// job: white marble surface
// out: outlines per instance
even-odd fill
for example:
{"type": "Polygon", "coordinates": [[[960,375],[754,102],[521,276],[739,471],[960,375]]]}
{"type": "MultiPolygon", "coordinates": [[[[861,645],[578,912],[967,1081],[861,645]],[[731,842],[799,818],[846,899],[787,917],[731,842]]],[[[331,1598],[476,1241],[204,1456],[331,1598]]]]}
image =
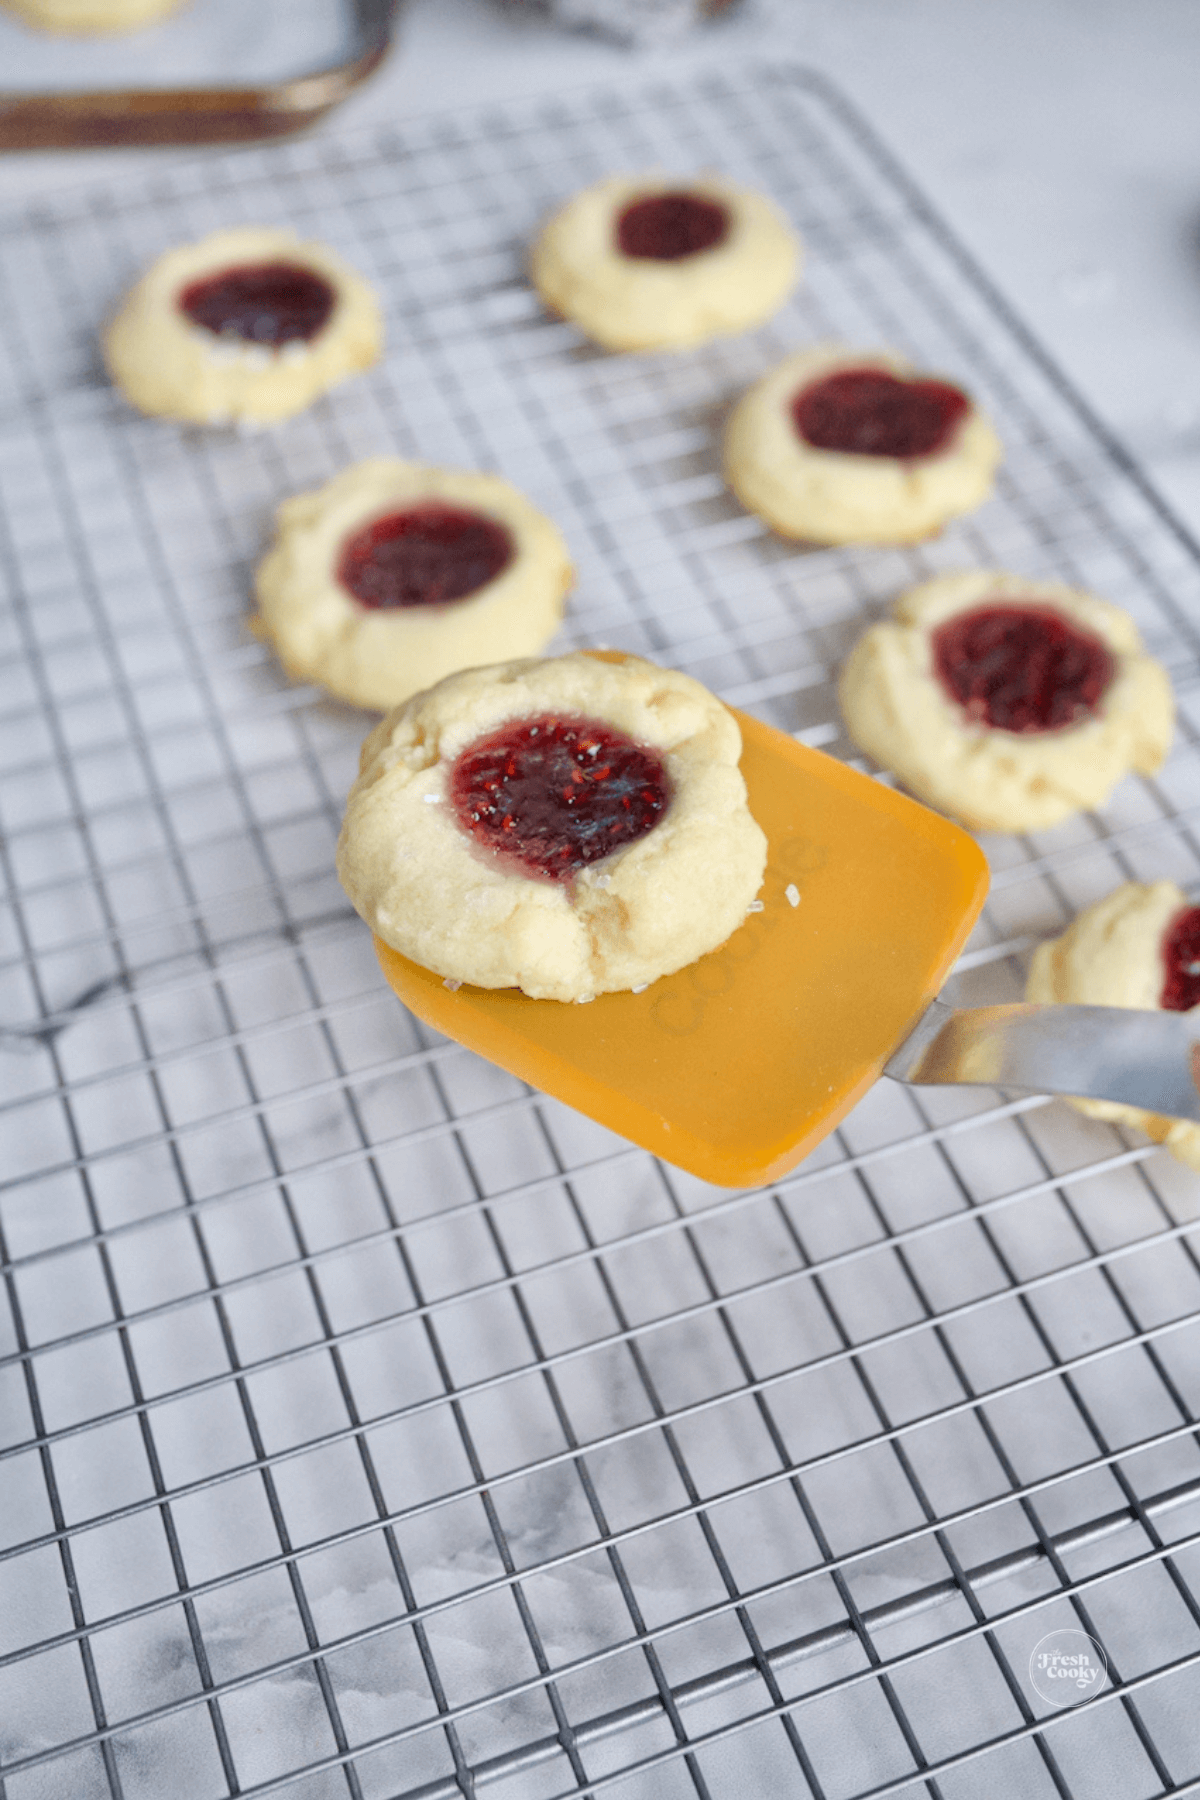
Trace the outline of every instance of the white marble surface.
{"type": "MultiPolygon", "coordinates": [[[[967,7],[958,0],[748,0],[734,18],[696,32],[680,47],[635,55],[596,39],[568,35],[497,0],[408,0],[394,57],[374,81],[322,127],[327,133],[409,112],[622,77],[664,66],[786,54],[826,72],[862,108],[1104,418],[1120,433],[1194,529],[1200,530],[1200,181],[1194,75],[1200,60],[1200,9],[1190,0],[1015,0],[967,7]]],[[[0,200],[143,166],[168,152],[11,157],[0,169],[0,200]]]]}

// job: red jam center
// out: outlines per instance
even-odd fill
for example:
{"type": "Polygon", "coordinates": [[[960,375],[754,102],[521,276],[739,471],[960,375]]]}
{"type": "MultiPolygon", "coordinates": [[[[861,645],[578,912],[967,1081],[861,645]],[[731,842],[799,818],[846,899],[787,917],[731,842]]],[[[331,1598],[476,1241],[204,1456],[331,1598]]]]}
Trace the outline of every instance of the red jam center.
{"type": "Polygon", "coordinates": [[[1162,945],[1165,977],[1159,1004],[1164,1010],[1189,1011],[1200,1003],[1200,907],[1191,907],[1177,915],[1169,926],[1162,945]]]}
{"type": "Polygon", "coordinates": [[[672,795],[664,763],[658,753],[597,720],[545,715],[510,723],[470,745],[456,760],[450,776],[450,795],[459,825],[484,848],[500,854],[523,874],[566,883],[580,870],[646,835],[663,817],[672,795]]]}
{"type": "Polygon", "coordinates": [[[664,261],[678,261],[720,244],[729,233],[729,216],[725,206],[685,191],[656,194],[633,202],[619,215],[616,228],[617,243],[622,253],[631,258],[664,261]]]}
{"type": "Polygon", "coordinates": [[[1022,734],[1062,729],[1093,713],[1115,670],[1112,655],[1099,639],[1075,627],[1048,607],[997,603],[951,617],[932,633],[934,667],[945,689],[964,709],[971,720],[995,728],[1022,734]]]}
{"type": "Polygon", "coordinates": [[[277,348],[294,341],[308,342],[325,326],[334,307],[335,293],[329,282],[311,269],[283,262],[233,267],[191,283],[179,296],[179,306],[193,322],[216,335],[227,335],[249,343],[277,348]]]}
{"type": "Polygon", "coordinates": [[[374,520],[344,542],[337,570],[338,579],[364,607],[387,609],[440,604],[469,596],[501,573],[510,563],[515,552],[508,531],[497,521],[463,509],[431,501],[374,520]]]}
{"type": "Polygon", "coordinates": [[[841,369],[809,385],[794,396],[791,409],[795,428],[802,439],[814,448],[868,456],[911,458],[935,454],[943,449],[971,405],[961,390],[936,380],[903,380],[882,369],[841,369]]]}

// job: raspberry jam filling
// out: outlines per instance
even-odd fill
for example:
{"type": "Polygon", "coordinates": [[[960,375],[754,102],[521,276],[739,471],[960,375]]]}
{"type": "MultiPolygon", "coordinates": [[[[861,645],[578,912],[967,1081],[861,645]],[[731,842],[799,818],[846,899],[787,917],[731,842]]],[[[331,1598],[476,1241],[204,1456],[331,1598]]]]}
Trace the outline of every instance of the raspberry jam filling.
{"type": "Polygon", "coordinates": [[[1067,727],[1093,714],[1114,673],[1113,656],[1098,638],[1080,629],[1048,607],[996,603],[953,616],[932,632],[934,668],[945,690],[976,723],[1016,733],[1050,732],[1067,727]]]}
{"type": "Polygon", "coordinates": [[[179,294],[179,306],[193,323],[218,336],[229,336],[251,344],[277,349],[291,342],[308,342],[327,324],[336,298],[331,284],[311,269],[283,262],[231,267],[191,283],[179,294]]]}
{"type": "Polygon", "coordinates": [[[633,202],[620,214],[616,226],[616,238],[619,249],[627,257],[646,260],[678,261],[720,244],[728,234],[730,221],[727,209],[721,204],[682,191],[656,194],[633,202]]]}
{"type": "Polygon", "coordinates": [[[1191,907],[1177,915],[1168,928],[1162,944],[1165,977],[1159,1004],[1165,1010],[1189,1011],[1200,1003],[1200,907],[1191,907]]]}
{"type": "Polygon", "coordinates": [[[375,519],[344,542],[337,569],[337,580],[365,607],[388,609],[440,604],[468,597],[502,572],[511,562],[515,551],[508,531],[497,521],[457,507],[431,501],[375,519]]]}
{"type": "Polygon", "coordinates": [[[511,722],[467,747],[453,764],[448,791],[459,824],[481,847],[498,854],[521,874],[568,884],[578,871],[645,836],[662,819],[671,799],[671,786],[661,755],[599,720],[543,715],[511,722]]]}
{"type": "Polygon", "coordinates": [[[883,369],[841,369],[810,384],[795,395],[790,406],[795,429],[803,440],[816,449],[900,459],[933,455],[944,449],[971,404],[958,388],[933,379],[903,380],[883,369]]]}

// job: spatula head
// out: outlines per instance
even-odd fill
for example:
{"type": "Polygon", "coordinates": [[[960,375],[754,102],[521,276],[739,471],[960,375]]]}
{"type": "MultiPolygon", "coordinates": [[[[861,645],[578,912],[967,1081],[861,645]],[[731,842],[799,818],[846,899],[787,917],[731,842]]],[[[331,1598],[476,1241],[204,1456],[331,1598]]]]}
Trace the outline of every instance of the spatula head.
{"type": "Polygon", "coordinates": [[[982,907],[989,881],[985,858],[970,835],[928,809],[748,716],[738,714],[750,807],[770,842],[761,913],[753,913],[722,947],[640,993],[606,994],[585,1005],[533,1000],[516,990],[448,989],[441,978],[375,940],[384,973],[401,1000],[427,1024],[667,1160],[711,1182],[740,1187],[770,1181],[794,1166],[856,1103],[936,994],[982,907]]]}

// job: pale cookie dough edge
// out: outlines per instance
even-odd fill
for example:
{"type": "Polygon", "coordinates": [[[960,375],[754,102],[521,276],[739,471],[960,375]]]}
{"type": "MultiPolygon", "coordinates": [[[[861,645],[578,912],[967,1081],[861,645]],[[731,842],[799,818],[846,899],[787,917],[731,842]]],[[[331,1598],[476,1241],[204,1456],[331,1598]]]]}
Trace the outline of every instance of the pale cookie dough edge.
{"type": "Polygon", "coordinates": [[[577,193],[544,223],[530,250],[529,270],[532,283],[550,312],[573,323],[602,348],[622,352],[687,349],[716,338],[751,330],[776,312],[798,280],[802,261],[800,238],[781,211],[764,195],[718,176],[677,177],[646,175],[611,177],[577,193]],[[677,263],[624,257],[614,245],[615,222],[626,206],[640,198],[683,189],[726,207],[732,226],[723,243],[677,263]]]}
{"type": "Polygon", "coordinates": [[[720,946],[743,921],[765,871],[766,839],[749,812],[738,760],[741,739],[733,716],[692,678],[632,658],[613,666],[579,653],[539,663],[523,662],[452,676],[383,720],[364,744],[362,773],[351,792],[338,851],[339,873],[357,910],[383,941],[434,972],[483,987],[519,987],[532,997],[572,1001],[651,982],[720,946]],[[558,884],[508,874],[477,852],[445,806],[445,775],[462,748],[506,722],[543,711],[597,718],[660,751],[675,789],[664,820],[643,838],[580,872],[572,894],[558,884]],[[458,901],[447,905],[447,890],[458,890],[458,901]]]}
{"type": "MultiPolygon", "coordinates": [[[[1187,898],[1173,881],[1148,884],[1126,883],[1080,913],[1060,936],[1039,945],[1031,960],[1024,997],[1031,1003],[1112,1005],[1156,1009],[1164,980],[1161,953],[1162,938],[1173,917],[1188,906],[1187,898]]],[[[1165,1147],[1182,1163],[1200,1172],[1200,1125],[1113,1102],[1071,1098],[1067,1103],[1089,1118],[1131,1126],[1165,1147]]]]}
{"type": "Polygon", "coordinates": [[[0,11],[8,11],[32,27],[48,34],[65,35],[106,35],[136,31],[154,23],[181,9],[189,0],[0,0],[0,11]]]}
{"type": "Polygon", "coordinates": [[[276,537],[254,576],[259,613],[251,618],[251,630],[271,644],[291,679],[315,682],[339,698],[367,708],[389,709],[461,668],[537,655],[557,631],[575,575],[569,551],[556,525],[509,482],[497,475],[378,457],[351,466],[320,488],[286,499],[276,511],[276,537]],[[335,568],[345,539],[377,517],[427,499],[463,507],[492,518],[509,532],[515,552],[509,565],[475,594],[439,607],[388,610],[364,608],[338,581],[335,568]]]}
{"type": "Polygon", "coordinates": [[[1003,449],[993,427],[965,388],[951,377],[917,369],[896,353],[882,349],[858,350],[842,344],[822,344],[794,352],[762,376],[738,400],[726,426],[723,460],[726,481],[742,505],[783,536],[810,543],[904,545],[935,537],[949,520],[974,510],[989,496],[1003,449]],[[791,401],[802,388],[839,369],[882,369],[903,378],[919,377],[944,380],[966,393],[971,409],[945,449],[929,457],[908,459],[874,457],[813,448],[800,440],[791,417],[791,401]]]}
{"type": "Polygon", "coordinates": [[[373,289],[336,251],[316,241],[302,242],[292,230],[274,227],[234,227],[163,252],[129,289],[102,336],[103,357],[113,382],[133,405],[147,414],[200,424],[273,423],[294,415],[326,391],[377,361],[382,345],[382,316],[373,289]],[[313,270],[331,284],[336,298],[330,318],[312,343],[273,351],[263,346],[224,344],[183,316],[177,304],[178,293],[191,282],[242,262],[267,261],[277,257],[313,270]]]}
{"type": "Polygon", "coordinates": [[[1169,752],[1174,726],[1174,703],[1166,670],[1143,652],[1135,624],[1119,609],[1080,590],[998,571],[980,570],[944,575],[908,591],[896,601],[892,618],[868,627],[847,656],[838,681],[838,699],[847,731],[855,745],[899,778],[917,798],[944,811],[975,831],[1011,833],[1047,829],[1078,812],[1103,804],[1126,773],[1153,774],[1169,752]],[[942,689],[932,669],[930,629],[990,598],[1042,601],[1100,637],[1115,655],[1116,671],[1096,716],[1055,733],[1018,735],[965,722],[959,707],[942,689]]]}

